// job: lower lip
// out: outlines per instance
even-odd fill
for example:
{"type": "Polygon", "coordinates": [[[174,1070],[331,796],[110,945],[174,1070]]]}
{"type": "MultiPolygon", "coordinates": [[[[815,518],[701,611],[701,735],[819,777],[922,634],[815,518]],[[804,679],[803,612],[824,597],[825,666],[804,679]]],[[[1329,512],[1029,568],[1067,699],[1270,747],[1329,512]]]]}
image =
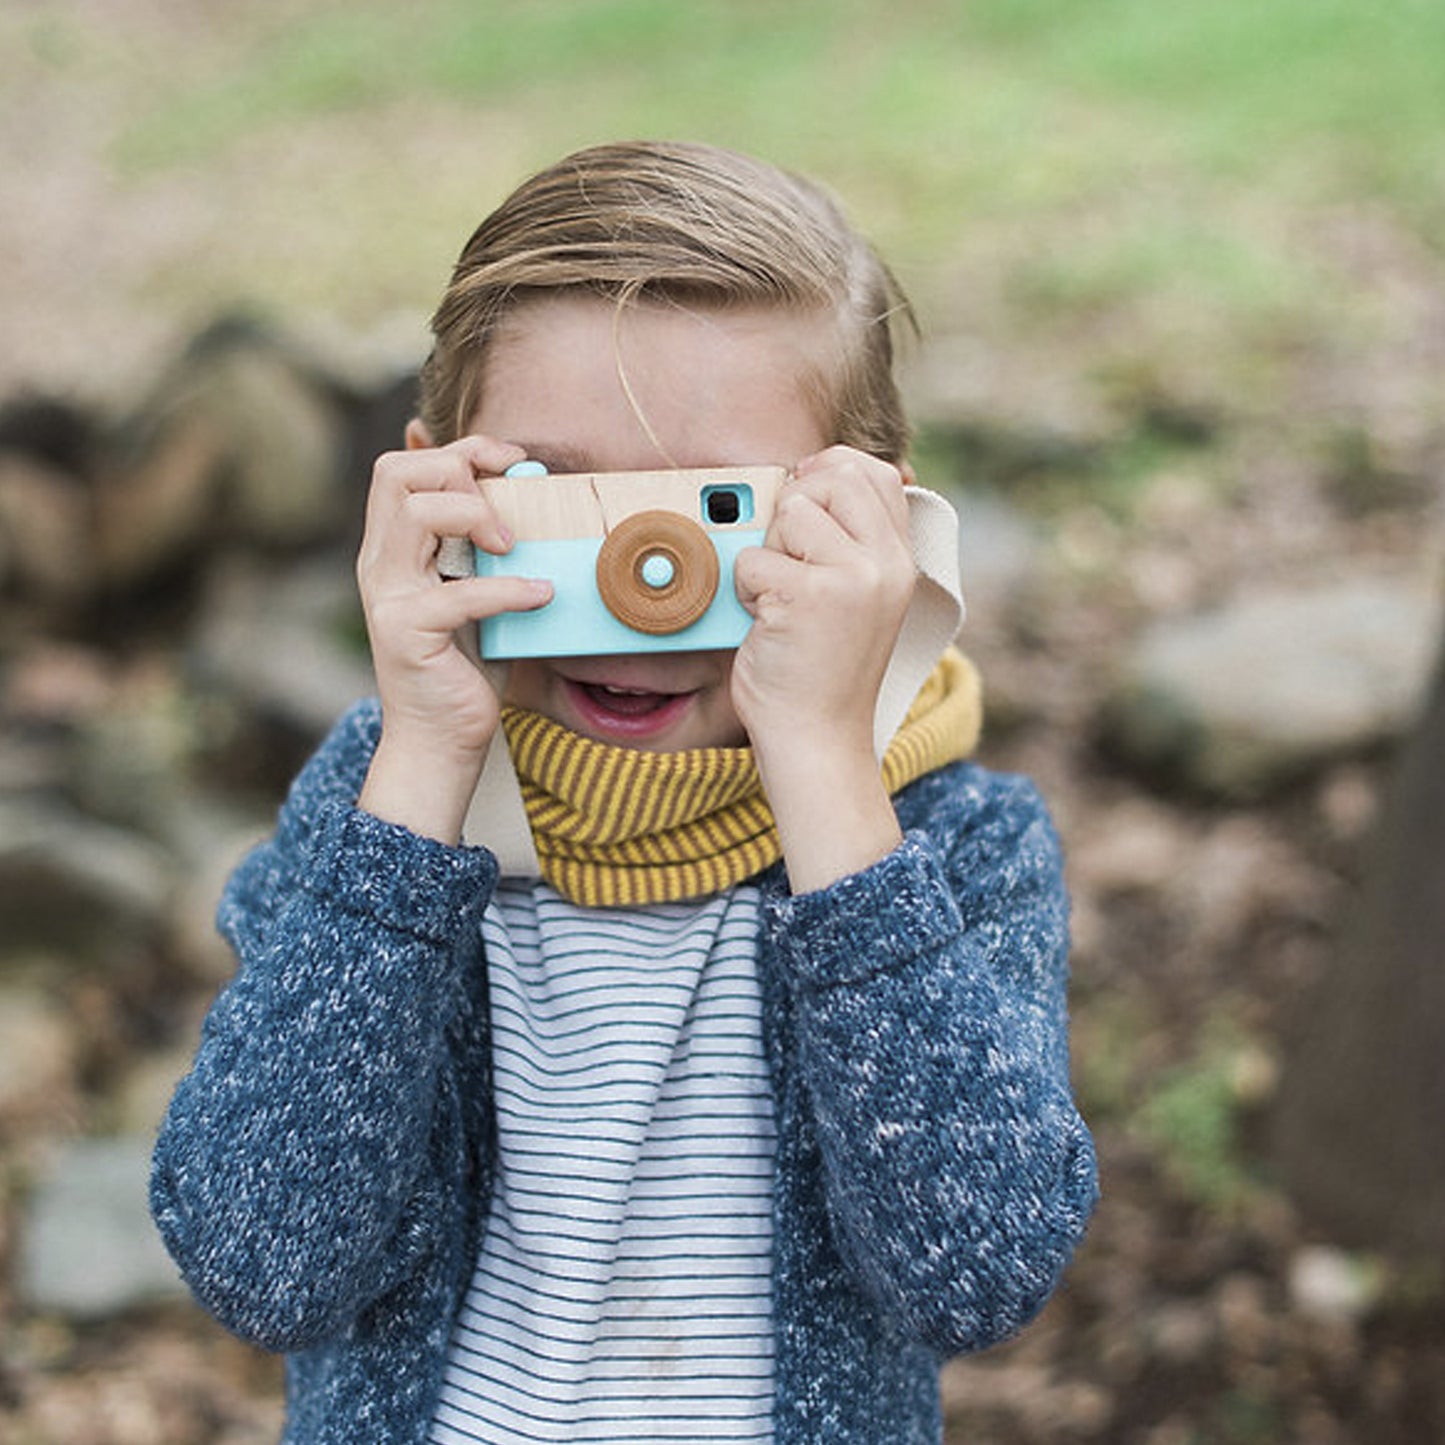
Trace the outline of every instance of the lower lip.
{"type": "Polygon", "coordinates": [[[670,695],[656,706],[632,710],[636,705],[631,698],[621,698],[618,710],[608,706],[598,691],[569,680],[564,683],[567,699],[583,733],[599,741],[636,744],[652,741],[662,736],[678,723],[691,706],[694,694],[689,693],[670,695]]]}

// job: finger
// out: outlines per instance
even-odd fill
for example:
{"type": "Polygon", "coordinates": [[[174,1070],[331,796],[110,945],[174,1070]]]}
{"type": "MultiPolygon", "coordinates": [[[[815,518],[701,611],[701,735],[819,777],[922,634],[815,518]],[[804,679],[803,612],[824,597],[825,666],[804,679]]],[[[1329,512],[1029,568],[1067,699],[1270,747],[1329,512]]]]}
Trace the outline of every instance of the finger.
{"type": "Polygon", "coordinates": [[[397,527],[430,556],[438,539],[444,537],[461,537],[469,539],[484,550],[500,555],[510,550],[514,539],[490,501],[480,493],[468,494],[449,492],[413,492],[397,512],[397,527]]]}
{"type": "Polygon", "coordinates": [[[527,453],[521,446],[478,433],[473,433],[462,437],[442,448],[443,451],[455,453],[470,465],[475,477],[499,476],[516,463],[526,459],[527,453]]]}
{"type": "Polygon", "coordinates": [[[475,433],[438,448],[414,448],[384,453],[375,464],[373,490],[391,499],[412,490],[474,490],[479,479],[502,474],[508,467],[526,457],[521,447],[475,433]]]}
{"type": "Polygon", "coordinates": [[[422,491],[407,494],[398,506],[369,517],[358,560],[358,575],[372,585],[384,588],[400,586],[420,578],[438,576],[437,557],[444,537],[464,538],[487,551],[500,554],[510,548],[512,539],[488,501],[479,493],[422,491]]]}
{"type": "Polygon", "coordinates": [[[468,493],[477,491],[477,474],[468,459],[458,450],[428,449],[384,453],[374,464],[372,482],[368,500],[370,511],[391,511],[403,504],[411,493],[449,490],[468,493]]]}
{"type": "Polygon", "coordinates": [[[895,530],[907,536],[907,503],[903,473],[895,466],[852,448],[838,446],[804,459],[794,469],[794,477],[804,485],[822,485],[843,507],[853,496],[862,499],[871,496],[877,500],[895,530]]]}
{"type": "Polygon", "coordinates": [[[852,469],[864,477],[881,492],[896,491],[903,483],[903,474],[899,467],[858,449],[839,444],[798,460],[793,469],[793,474],[798,477],[805,477],[825,470],[852,469]]]}
{"type": "Polygon", "coordinates": [[[890,533],[906,537],[908,513],[906,494],[895,470],[867,460],[868,464],[848,459],[838,466],[807,474],[799,483],[822,502],[859,541],[868,541],[890,533]]]}
{"type": "Polygon", "coordinates": [[[826,494],[799,486],[780,495],[770,524],[765,535],[765,545],[799,559],[823,565],[838,564],[858,541],[829,506],[826,494]]]}
{"type": "Polygon", "coordinates": [[[377,459],[367,500],[363,537],[358,557],[358,571],[385,570],[388,563],[424,566],[431,547],[415,519],[414,497],[447,493],[479,499],[480,493],[469,463],[460,454],[445,454],[438,449],[386,453],[377,459]]]}
{"type": "Polygon", "coordinates": [[[796,482],[772,540],[794,554],[828,565],[862,564],[865,557],[886,572],[913,570],[913,553],[908,534],[908,511],[899,488],[894,487],[896,510],[870,483],[858,476],[829,470],[796,482]],[[824,527],[800,498],[810,502],[828,518],[832,527],[824,527]]]}
{"type": "MultiPolygon", "coordinates": [[[[481,496],[480,481],[520,457],[523,449],[482,437],[467,437],[444,448],[386,453],[376,461],[366,509],[366,531],[374,537],[384,536],[392,523],[407,512],[415,498],[443,494],[475,498],[481,496]]],[[[492,539],[509,546],[504,530],[491,533],[492,539]]]]}
{"type": "Polygon", "coordinates": [[[806,569],[809,565],[770,546],[744,548],[735,558],[733,574],[734,590],[739,602],[755,619],[765,599],[787,604],[800,593],[807,580],[806,569]]]}
{"type": "Polygon", "coordinates": [[[916,583],[916,569],[911,552],[880,517],[876,541],[861,543],[844,530],[834,515],[821,507],[813,497],[798,493],[782,510],[761,549],[745,549],[735,565],[735,587],[743,604],[756,617],[767,614],[770,595],[782,602],[802,602],[835,614],[857,614],[870,619],[892,616],[904,606],[916,583]]]}
{"type": "Polygon", "coordinates": [[[446,584],[422,589],[406,599],[407,621],[417,631],[447,634],[502,613],[535,611],[552,600],[554,586],[545,579],[515,577],[462,578],[446,584]]]}

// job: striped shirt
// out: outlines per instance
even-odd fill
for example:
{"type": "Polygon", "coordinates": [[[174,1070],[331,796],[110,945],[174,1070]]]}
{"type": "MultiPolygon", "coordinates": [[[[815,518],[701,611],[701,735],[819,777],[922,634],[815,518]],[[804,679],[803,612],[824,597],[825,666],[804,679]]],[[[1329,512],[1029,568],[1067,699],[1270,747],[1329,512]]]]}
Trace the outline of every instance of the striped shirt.
{"type": "Polygon", "coordinates": [[[772,1441],[773,1362],[771,1193],[774,1131],[755,966],[759,896],[749,885],[703,901],[624,910],[583,908],[567,902],[543,882],[503,882],[485,916],[499,1145],[498,1165],[480,1258],[453,1333],[443,1389],[428,1438],[431,1445],[567,1442],[571,1445],[772,1441]]]}

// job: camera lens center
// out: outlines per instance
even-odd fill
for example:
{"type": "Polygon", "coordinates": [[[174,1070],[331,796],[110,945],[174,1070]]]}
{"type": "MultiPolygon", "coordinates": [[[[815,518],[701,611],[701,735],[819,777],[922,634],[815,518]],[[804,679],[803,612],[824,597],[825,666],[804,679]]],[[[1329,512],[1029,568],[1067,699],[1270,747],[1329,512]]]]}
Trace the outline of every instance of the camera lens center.
{"type": "Polygon", "coordinates": [[[652,589],[659,590],[671,584],[676,574],[675,564],[671,558],[663,553],[652,553],[643,560],[640,569],[640,575],[643,582],[652,589]]]}

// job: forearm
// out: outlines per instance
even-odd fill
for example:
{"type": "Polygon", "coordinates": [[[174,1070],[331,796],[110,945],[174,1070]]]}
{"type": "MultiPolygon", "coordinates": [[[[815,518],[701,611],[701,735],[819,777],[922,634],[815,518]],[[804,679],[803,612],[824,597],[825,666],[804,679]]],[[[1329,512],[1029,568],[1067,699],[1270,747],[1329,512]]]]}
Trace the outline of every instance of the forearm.
{"type": "Polygon", "coordinates": [[[790,887],[795,894],[816,891],[875,865],[898,846],[903,837],[868,738],[859,743],[835,736],[799,738],[795,736],[754,745],[762,782],[778,829],[790,887]]]}
{"type": "Polygon", "coordinates": [[[236,874],[222,909],[243,966],[208,1018],[194,1068],[178,1089],[157,1146],[152,1203],[163,1234],[198,1296],[237,1332],[261,1340],[296,1339],[331,1326],[364,1298],[374,1297],[407,1262],[392,1241],[421,1237],[405,1224],[446,1140],[437,1091],[452,1040],[476,1005],[469,965],[476,962],[477,914],[490,888],[495,865],[479,850],[449,849],[412,836],[334,799],[310,816],[299,838],[294,818],[236,874]]]}
{"type": "Polygon", "coordinates": [[[376,817],[403,827],[420,836],[455,846],[460,840],[467,809],[480,774],[484,754],[463,748],[439,747],[408,739],[400,729],[386,728],[382,734],[356,804],[376,817]]]}
{"type": "Polygon", "coordinates": [[[1020,895],[1013,937],[999,924],[1008,900],[987,917],[960,908],[943,860],[916,834],[874,869],[822,893],[781,905],[781,960],[793,1002],[799,1061],[815,1116],[839,1246],[868,1291],[942,1353],[980,1347],[1020,1327],[1045,1302],[1084,1228],[1095,1194],[1093,1148],[1070,1096],[1062,990],[1062,939],[1054,922],[1020,895]]]}

